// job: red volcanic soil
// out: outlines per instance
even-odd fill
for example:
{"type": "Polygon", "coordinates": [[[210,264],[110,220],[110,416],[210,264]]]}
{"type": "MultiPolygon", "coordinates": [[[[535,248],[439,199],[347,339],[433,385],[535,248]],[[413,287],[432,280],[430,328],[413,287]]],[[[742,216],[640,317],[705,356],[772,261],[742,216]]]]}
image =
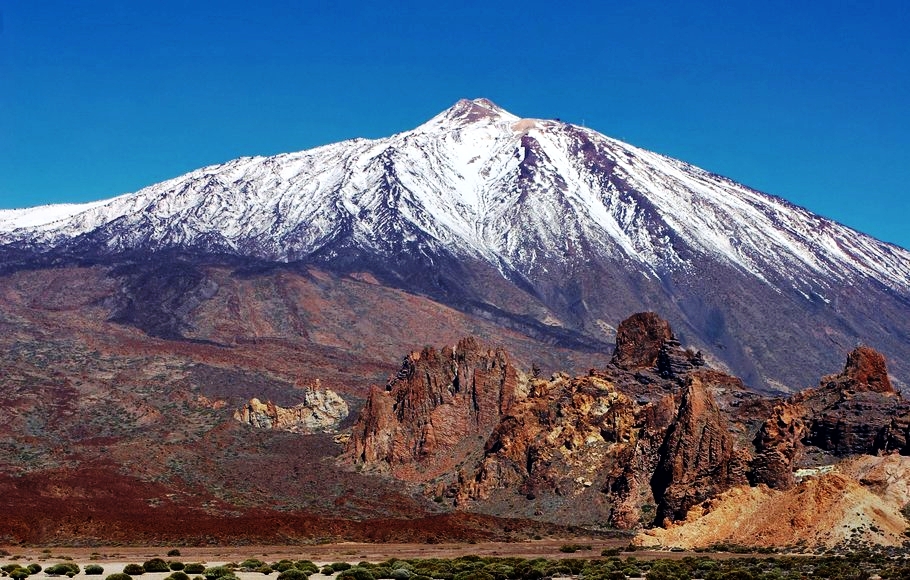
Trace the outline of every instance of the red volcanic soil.
{"type": "Polygon", "coordinates": [[[0,544],[21,545],[158,545],[171,544],[184,546],[311,543],[333,541],[440,543],[445,542],[524,540],[551,533],[570,537],[578,532],[531,521],[501,519],[482,515],[458,513],[399,519],[344,520],[298,512],[285,512],[260,508],[244,509],[223,502],[200,491],[177,490],[156,483],[144,482],[103,467],[95,469],[60,470],[16,477],[0,476],[0,494],[3,510],[0,544]]]}

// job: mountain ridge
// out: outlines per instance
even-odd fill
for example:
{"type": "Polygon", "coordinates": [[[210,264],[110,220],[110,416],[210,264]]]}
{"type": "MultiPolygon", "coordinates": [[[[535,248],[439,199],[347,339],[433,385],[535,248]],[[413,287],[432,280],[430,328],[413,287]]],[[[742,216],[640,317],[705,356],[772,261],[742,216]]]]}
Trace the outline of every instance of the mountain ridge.
{"type": "MultiPolygon", "coordinates": [[[[857,341],[871,341],[895,360],[910,359],[910,326],[900,320],[910,313],[910,253],[715,174],[561,121],[519,118],[485,99],[462,100],[416,128],[379,140],[356,139],[272,157],[246,157],[200,169],[131,194],[80,206],[0,211],[0,255],[9,268],[80,259],[142,259],[142,255],[234,256],[268,263],[313,264],[341,272],[370,271],[384,283],[419,293],[466,311],[484,314],[512,327],[550,329],[556,342],[571,334],[595,344],[609,344],[615,332],[610,323],[630,311],[649,309],[665,312],[682,338],[705,350],[752,384],[793,389],[807,384],[834,360],[826,349],[783,355],[785,372],[770,371],[779,361],[763,361],[773,349],[806,351],[805,340],[830,339],[844,355],[857,341]],[[810,326],[818,327],[804,340],[776,336],[810,326]],[[792,370],[821,357],[809,371],[792,370]]],[[[897,368],[900,385],[910,383],[910,369],[897,368]]]]}

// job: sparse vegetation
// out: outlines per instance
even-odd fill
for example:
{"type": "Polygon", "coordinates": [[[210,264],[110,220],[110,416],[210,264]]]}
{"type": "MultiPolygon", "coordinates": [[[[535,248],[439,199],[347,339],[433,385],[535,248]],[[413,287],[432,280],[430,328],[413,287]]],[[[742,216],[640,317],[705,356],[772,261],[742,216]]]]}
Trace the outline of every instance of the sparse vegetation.
{"type": "Polygon", "coordinates": [[[169,572],[170,568],[167,562],[160,558],[154,558],[145,562],[144,562],[142,566],[145,571],[150,573],[161,572],[169,572]]]}
{"type": "Polygon", "coordinates": [[[277,576],[278,580],[305,580],[310,576],[306,572],[297,568],[291,568],[282,572],[277,576]]]}

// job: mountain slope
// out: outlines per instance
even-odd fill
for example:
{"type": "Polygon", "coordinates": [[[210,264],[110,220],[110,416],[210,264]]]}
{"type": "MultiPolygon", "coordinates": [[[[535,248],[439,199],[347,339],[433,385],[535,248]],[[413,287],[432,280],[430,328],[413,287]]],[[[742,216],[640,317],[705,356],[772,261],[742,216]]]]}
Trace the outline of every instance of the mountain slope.
{"type": "Polygon", "coordinates": [[[869,342],[895,360],[894,371],[899,386],[910,379],[910,319],[910,252],[874,239],[788,203],[694,167],[556,120],[520,119],[484,99],[464,100],[413,130],[378,140],[357,139],[292,154],[241,159],[199,170],[128,195],[86,205],[0,211],[0,258],[11,268],[71,260],[136,258],[147,254],[179,251],[185,261],[203,255],[241,256],[267,262],[315,264],[338,273],[369,271],[385,284],[415,292],[555,343],[599,349],[613,340],[612,322],[636,310],[652,309],[665,313],[684,342],[697,344],[752,385],[800,389],[861,341],[869,342]]]}

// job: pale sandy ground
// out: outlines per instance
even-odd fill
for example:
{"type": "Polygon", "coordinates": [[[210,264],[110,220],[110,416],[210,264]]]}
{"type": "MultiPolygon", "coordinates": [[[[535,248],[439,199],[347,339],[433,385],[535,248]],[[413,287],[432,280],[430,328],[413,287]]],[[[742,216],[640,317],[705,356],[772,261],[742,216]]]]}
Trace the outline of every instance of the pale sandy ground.
{"type": "MultiPolygon", "coordinates": [[[[35,561],[44,568],[57,563],[71,561],[80,565],[82,571],[87,564],[99,564],[105,569],[101,576],[87,576],[82,572],[73,578],[81,580],[102,580],[109,574],[122,571],[125,565],[131,563],[141,564],[153,558],[180,561],[184,563],[198,562],[211,566],[232,562],[238,563],[248,558],[254,558],[270,563],[285,559],[295,560],[309,559],[320,565],[343,561],[355,564],[361,561],[378,562],[392,558],[453,558],[466,555],[533,558],[542,557],[553,559],[571,557],[589,558],[598,557],[604,548],[619,548],[629,545],[629,539],[611,540],[578,538],[571,540],[556,540],[550,539],[511,543],[404,544],[343,543],[306,546],[241,546],[189,548],[179,547],[181,555],[173,557],[165,556],[172,547],[53,547],[49,552],[38,547],[24,548],[13,546],[0,547],[11,555],[0,557],[0,564],[15,562],[24,565],[35,561]],[[592,549],[569,553],[560,552],[559,548],[566,544],[590,545],[592,549]]],[[[245,573],[237,572],[237,576],[243,580],[274,580],[278,574],[245,573]]],[[[28,578],[36,580],[66,580],[66,578],[46,575],[43,571],[28,578]]],[[[164,580],[166,573],[147,573],[138,578],[142,580],[164,580]]],[[[311,575],[312,580],[326,580],[327,576],[311,575]]],[[[642,557],[644,553],[636,552],[635,556],[642,557]]]]}

